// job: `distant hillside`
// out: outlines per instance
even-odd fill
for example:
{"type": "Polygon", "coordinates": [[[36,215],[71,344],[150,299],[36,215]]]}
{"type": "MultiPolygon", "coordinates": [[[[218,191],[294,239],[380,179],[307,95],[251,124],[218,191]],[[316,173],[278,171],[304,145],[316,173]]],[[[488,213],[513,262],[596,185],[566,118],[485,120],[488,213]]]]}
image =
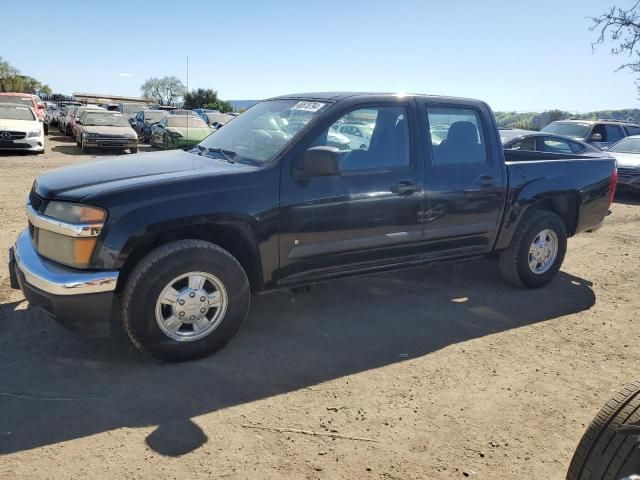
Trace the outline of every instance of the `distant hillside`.
{"type": "Polygon", "coordinates": [[[513,112],[495,112],[496,117],[499,127],[504,128],[520,128],[532,130],[540,130],[549,123],[556,120],[573,119],[591,120],[601,118],[613,119],[633,122],[640,124],[640,109],[625,109],[621,110],[606,110],[580,114],[557,110],[541,112],[529,112],[525,113],[513,112]]]}

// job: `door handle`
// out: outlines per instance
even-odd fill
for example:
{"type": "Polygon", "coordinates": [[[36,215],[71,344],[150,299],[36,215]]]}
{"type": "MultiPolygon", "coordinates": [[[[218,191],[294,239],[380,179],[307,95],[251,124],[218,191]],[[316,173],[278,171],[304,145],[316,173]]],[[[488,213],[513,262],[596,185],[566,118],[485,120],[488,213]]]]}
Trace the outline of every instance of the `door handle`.
{"type": "Polygon", "coordinates": [[[397,193],[401,195],[411,194],[420,190],[420,186],[415,184],[410,181],[402,181],[390,188],[393,193],[397,193]]]}
{"type": "Polygon", "coordinates": [[[479,177],[473,182],[481,188],[489,188],[494,187],[497,183],[497,179],[489,175],[483,175],[479,177]]]}

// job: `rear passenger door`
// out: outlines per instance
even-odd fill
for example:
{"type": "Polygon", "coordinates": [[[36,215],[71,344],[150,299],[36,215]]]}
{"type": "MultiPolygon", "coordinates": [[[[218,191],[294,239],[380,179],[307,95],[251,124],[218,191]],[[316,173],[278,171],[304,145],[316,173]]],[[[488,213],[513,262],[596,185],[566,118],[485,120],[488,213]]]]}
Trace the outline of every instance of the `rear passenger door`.
{"type": "Polygon", "coordinates": [[[505,168],[502,155],[502,146],[495,132],[496,127],[488,108],[482,109],[463,104],[425,103],[421,112],[425,145],[430,152],[426,159],[425,176],[426,202],[423,221],[425,239],[429,244],[429,250],[439,255],[450,255],[484,253],[491,250],[499,228],[506,195],[505,168]]]}

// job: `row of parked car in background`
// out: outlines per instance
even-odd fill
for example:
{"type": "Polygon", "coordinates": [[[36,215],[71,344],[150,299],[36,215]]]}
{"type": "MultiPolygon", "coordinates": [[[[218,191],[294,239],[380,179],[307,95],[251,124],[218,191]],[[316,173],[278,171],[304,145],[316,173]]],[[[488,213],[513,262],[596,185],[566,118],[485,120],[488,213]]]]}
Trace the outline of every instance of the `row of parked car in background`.
{"type": "Polygon", "coordinates": [[[606,119],[597,120],[566,120],[556,121],[551,123],[538,132],[518,129],[501,129],[500,134],[504,149],[529,151],[597,157],[601,157],[603,152],[617,159],[619,183],[619,190],[630,190],[640,192],[640,125],[628,122],[606,119]]]}
{"type": "MultiPolygon", "coordinates": [[[[237,114],[225,114],[209,109],[184,110],[176,107],[135,103],[86,105],[76,101],[53,103],[42,103],[37,95],[18,93],[0,93],[0,150],[26,150],[40,153],[44,152],[44,136],[48,134],[49,126],[57,126],[60,132],[72,137],[83,152],[91,148],[123,149],[136,154],[139,143],[147,143],[155,147],[164,149],[189,148],[199,143],[215,130],[223,126],[237,114]]],[[[552,122],[539,132],[519,129],[500,129],[500,136],[505,149],[597,157],[602,157],[603,151],[617,159],[620,188],[640,191],[640,125],[614,120],[601,119],[597,120],[564,120],[552,122]]],[[[372,119],[354,117],[334,126],[328,134],[328,143],[339,149],[367,149],[372,135],[372,119]]],[[[266,136],[287,139],[296,128],[295,119],[284,123],[277,117],[253,127],[266,136]]],[[[431,136],[434,144],[446,141],[446,135],[438,125],[431,125],[431,136]]]]}
{"type": "Polygon", "coordinates": [[[145,104],[128,103],[91,105],[84,105],[78,102],[63,102],[58,105],[48,105],[47,110],[48,123],[57,126],[60,132],[72,137],[83,151],[99,147],[128,150],[132,153],[137,152],[138,143],[147,143],[159,148],[168,149],[192,147],[204,139],[214,130],[219,128],[233,118],[234,114],[223,114],[217,111],[205,109],[187,110],[163,106],[149,106],[145,104]]]}

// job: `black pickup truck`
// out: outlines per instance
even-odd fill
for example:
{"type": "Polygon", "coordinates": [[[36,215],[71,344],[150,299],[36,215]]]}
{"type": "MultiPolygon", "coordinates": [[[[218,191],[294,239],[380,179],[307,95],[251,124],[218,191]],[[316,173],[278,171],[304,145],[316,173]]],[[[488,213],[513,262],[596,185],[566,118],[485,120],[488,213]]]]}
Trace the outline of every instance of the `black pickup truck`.
{"type": "Polygon", "coordinates": [[[31,304],[40,306],[61,323],[83,333],[107,333],[119,318],[134,344],[155,357],[175,362],[210,355],[231,339],[247,315],[251,294],[301,286],[335,278],[478,255],[496,255],[506,280],[529,289],[543,286],[552,280],[564,260],[568,236],[598,228],[608,213],[618,179],[614,159],[503,150],[493,113],[485,102],[436,96],[350,93],[316,93],[278,97],[258,103],[190,150],[149,153],[67,166],[37,177],[29,196],[27,210],[29,223],[10,253],[11,286],[21,289],[31,304]]]}

